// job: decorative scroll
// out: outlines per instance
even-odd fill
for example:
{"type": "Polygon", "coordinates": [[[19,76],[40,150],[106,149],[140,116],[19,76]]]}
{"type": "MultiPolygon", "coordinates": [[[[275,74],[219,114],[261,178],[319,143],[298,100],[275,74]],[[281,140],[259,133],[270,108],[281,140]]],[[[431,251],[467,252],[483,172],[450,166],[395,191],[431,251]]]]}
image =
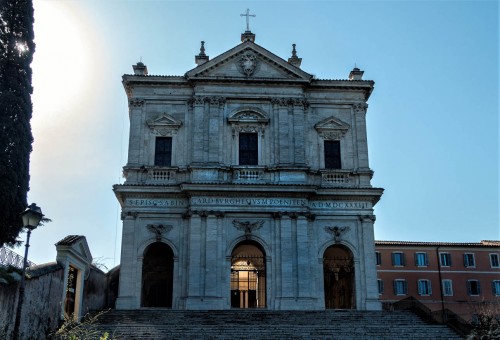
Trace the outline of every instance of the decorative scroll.
{"type": "Polygon", "coordinates": [[[366,112],[367,108],[368,108],[368,104],[367,104],[363,102],[361,103],[357,103],[353,105],[353,108],[356,113],[362,113],[366,112]]]}

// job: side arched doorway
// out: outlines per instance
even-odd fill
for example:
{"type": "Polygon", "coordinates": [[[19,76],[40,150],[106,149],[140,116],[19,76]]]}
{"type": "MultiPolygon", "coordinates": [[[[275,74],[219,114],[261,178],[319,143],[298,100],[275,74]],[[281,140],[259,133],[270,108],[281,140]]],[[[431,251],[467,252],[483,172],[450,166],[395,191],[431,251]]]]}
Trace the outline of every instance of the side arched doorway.
{"type": "Polygon", "coordinates": [[[245,241],[238,244],[234,249],[231,255],[231,308],[266,308],[266,264],[265,253],[263,249],[257,242],[251,241],[245,241]]]}
{"type": "Polygon", "coordinates": [[[351,309],[355,308],[355,292],[354,269],[353,257],[352,253],[347,247],[340,245],[332,245],[325,250],[323,258],[324,287],[325,309],[351,309]]]}
{"type": "Polygon", "coordinates": [[[148,246],[144,253],[142,272],[142,307],[172,307],[173,277],[173,251],[166,243],[156,242],[148,246]]]}

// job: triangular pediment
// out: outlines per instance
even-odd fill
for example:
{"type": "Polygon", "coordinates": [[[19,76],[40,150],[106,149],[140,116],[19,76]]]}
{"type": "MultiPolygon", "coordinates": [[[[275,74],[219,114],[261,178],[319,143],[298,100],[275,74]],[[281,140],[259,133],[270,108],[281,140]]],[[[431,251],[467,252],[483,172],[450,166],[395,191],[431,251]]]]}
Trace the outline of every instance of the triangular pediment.
{"type": "Polygon", "coordinates": [[[82,266],[86,266],[91,264],[93,260],[88,244],[84,236],[80,236],[76,237],[74,236],[70,236],[56,244],[57,258],[58,262],[63,262],[67,261],[70,263],[78,264],[82,266]],[[73,237],[73,239],[69,238],[73,237]],[[69,240],[65,242],[65,240],[69,240]]]}
{"type": "Polygon", "coordinates": [[[250,41],[245,41],[232,49],[191,70],[186,73],[186,77],[191,80],[204,79],[213,79],[222,80],[226,79],[245,80],[304,82],[310,83],[312,76],[258,45],[250,41]]]}
{"type": "Polygon", "coordinates": [[[228,118],[228,122],[233,123],[268,123],[269,119],[263,111],[258,108],[247,106],[249,107],[241,107],[228,118]]]}
{"type": "Polygon", "coordinates": [[[182,124],[182,122],[177,120],[169,114],[163,113],[158,117],[154,119],[148,121],[147,123],[149,127],[164,127],[179,128],[182,124]]]}
{"type": "Polygon", "coordinates": [[[328,118],[323,120],[319,122],[315,125],[315,128],[318,132],[320,136],[326,139],[338,139],[342,138],[349,129],[350,125],[337,118],[333,117],[328,118]]]}

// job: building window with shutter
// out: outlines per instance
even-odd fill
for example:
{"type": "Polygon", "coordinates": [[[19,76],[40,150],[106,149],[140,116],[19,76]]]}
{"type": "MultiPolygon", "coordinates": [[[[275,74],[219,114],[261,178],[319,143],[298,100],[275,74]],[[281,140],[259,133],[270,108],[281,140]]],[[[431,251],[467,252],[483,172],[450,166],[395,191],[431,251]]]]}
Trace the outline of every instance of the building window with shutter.
{"type": "Polygon", "coordinates": [[[453,296],[453,293],[452,280],[446,279],[444,280],[442,280],[442,284],[443,294],[445,296],[453,296]]]}
{"type": "Polygon", "coordinates": [[[378,251],[375,252],[376,258],[376,265],[380,266],[382,264],[381,261],[382,263],[381,257],[381,253],[378,251]]]}
{"type": "Polygon", "coordinates": [[[495,296],[500,296],[500,280],[496,280],[492,281],[492,294],[495,296]]]}
{"type": "Polygon", "coordinates": [[[448,253],[440,253],[440,262],[441,266],[446,267],[447,267],[451,266],[452,262],[451,261],[451,255],[448,253]]]}
{"type": "Polygon", "coordinates": [[[407,283],[405,279],[397,279],[393,281],[394,295],[406,295],[407,293],[407,283]]]}
{"type": "Polygon", "coordinates": [[[383,280],[379,279],[377,280],[378,288],[378,292],[380,295],[383,294],[384,290],[384,284],[383,280]]]}
{"type": "Polygon", "coordinates": [[[492,268],[500,268],[499,255],[495,253],[492,254],[488,254],[490,255],[490,264],[492,268]]]}
{"type": "Polygon", "coordinates": [[[336,140],[324,140],[324,149],[325,169],[341,169],[341,162],[340,145],[340,141],[336,140]]]}
{"type": "Polygon", "coordinates": [[[424,252],[417,252],[419,253],[415,253],[415,265],[420,267],[427,266],[428,266],[428,258],[426,253],[424,252]]]}
{"type": "Polygon", "coordinates": [[[474,254],[472,253],[465,253],[464,256],[464,266],[467,267],[475,267],[475,263],[474,254]]]}
{"type": "Polygon", "coordinates": [[[428,296],[432,294],[431,286],[431,282],[430,280],[422,279],[420,280],[418,280],[418,294],[422,296],[428,296]]]}
{"type": "Polygon", "coordinates": [[[479,296],[480,294],[480,284],[478,280],[468,280],[467,283],[467,292],[469,296],[479,296]]]}
{"type": "Polygon", "coordinates": [[[171,166],[172,146],[172,137],[156,137],[155,148],[155,153],[154,166],[164,166],[168,167],[171,166]]]}
{"type": "Polygon", "coordinates": [[[258,165],[258,133],[239,133],[239,165],[258,165]]]}
{"type": "Polygon", "coordinates": [[[405,266],[405,258],[404,253],[400,252],[393,252],[392,255],[392,262],[393,266],[405,266]]]}

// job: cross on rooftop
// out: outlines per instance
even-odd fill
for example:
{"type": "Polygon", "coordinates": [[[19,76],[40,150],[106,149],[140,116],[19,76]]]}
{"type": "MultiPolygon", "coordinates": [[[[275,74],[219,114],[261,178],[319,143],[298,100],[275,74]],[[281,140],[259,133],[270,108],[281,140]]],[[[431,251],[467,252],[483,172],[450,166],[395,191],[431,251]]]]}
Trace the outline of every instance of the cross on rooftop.
{"type": "Polygon", "coordinates": [[[256,15],[254,14],[249,14],[249,10],[247,7],[246,14],[240,14],[240,16],[245,16],[246,18],[246,31],[250,31],[249,26],[249,17],[256,17],[256,15]]]}

